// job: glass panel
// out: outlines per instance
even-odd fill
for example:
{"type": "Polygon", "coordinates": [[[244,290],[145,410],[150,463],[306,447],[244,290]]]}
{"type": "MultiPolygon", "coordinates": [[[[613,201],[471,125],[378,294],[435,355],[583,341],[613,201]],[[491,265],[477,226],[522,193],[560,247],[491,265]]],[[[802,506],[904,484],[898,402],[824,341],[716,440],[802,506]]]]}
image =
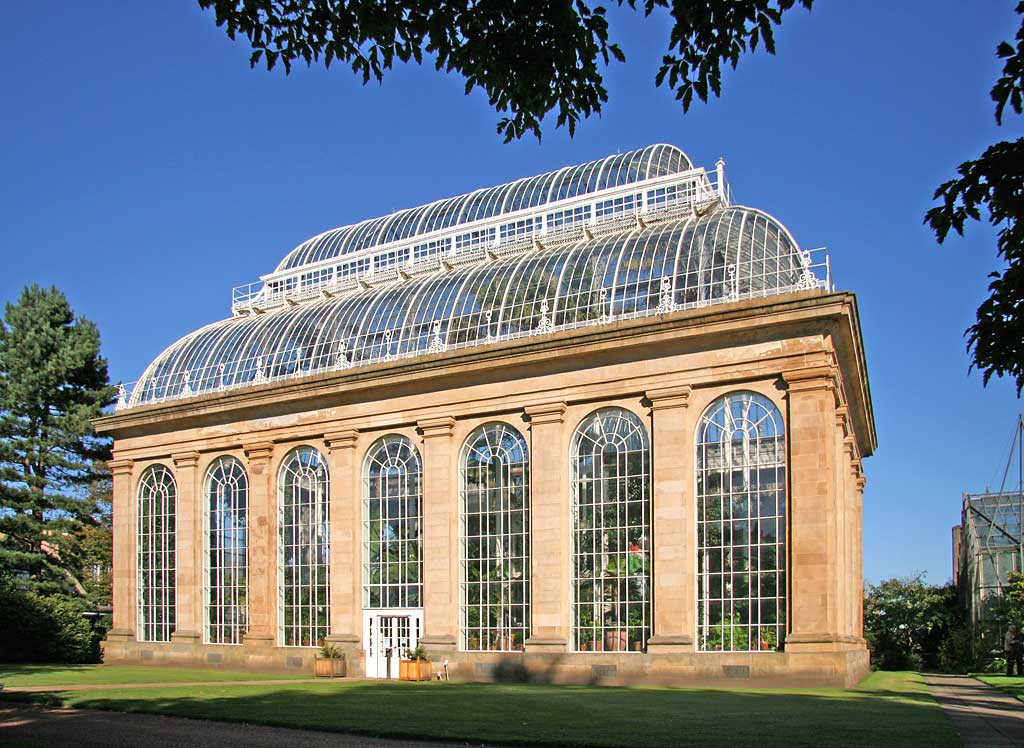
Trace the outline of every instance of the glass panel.
{"type": "Polygon", "coordinates": [[[318,646],[328,634],[330,605],[329,586],[329,487],[328,471],[323,456],[315,449],[303,446],[289,452],[282,464],[278,478],[279,536],[278,551],[279,567],[278,586],[280,642],[285,646],[318,646]]]}
{"type": "Polygon", "coordinates": [[[650,599],[651,577],[650,532],[650,457],[646,430],[636,415],[622,408],[606,408],[593,413],[581,423],[574,434],[571,453],[572,515],[572,646],[575,651],[642,651],[650,635],[651,617],[650,599]]]}
{"type": "Polygon", "coordinates": [[[704,651],[749,651],[781,649],[786,629],[786,600],[784,576],[785,542],[779,530],[785,525],[785,438],[781,415],[773,403],[763,396],[749,391],[728,394],[713,403],[702,416],[697,434],[698,580],[698,648],[704,651]]]}
{"type": "Polygon", "coordinates": [[[379,440],[368,451],[364,465],[363,492],[363,605],[370,608],[383,607],[411,608],[420,606],[422,595],[422,471],[419,453],[408,438],[392,434],[379,440]]]}
{"type": "Polygon", "coordinates": [[[207,472],[204,490],[206,509],[206,571],[204,575],[205,639],[207,643],[240,644],[247,627],[247,475],[240,462],[232,457],[220,457],[212,464],[207,472]]]}
{"type": "Polygon", "coordinates": [[[157,464],[147,468],[140,477],[137,507],[137,619],[139,640],[147,642],[167,642],[175,626],[175,518],[176,484],[171,471],[163,465],[157,464]]]}
{"type": "Polygon", "coordinates": [[[522,651],[529,632],[530,568],[529,521],[529,459],[527,446],[522,436],[507,424],[491,423],[476,429],[465,442],[460,463],[460,621],[461,647],[466,650],[522,651]]]}

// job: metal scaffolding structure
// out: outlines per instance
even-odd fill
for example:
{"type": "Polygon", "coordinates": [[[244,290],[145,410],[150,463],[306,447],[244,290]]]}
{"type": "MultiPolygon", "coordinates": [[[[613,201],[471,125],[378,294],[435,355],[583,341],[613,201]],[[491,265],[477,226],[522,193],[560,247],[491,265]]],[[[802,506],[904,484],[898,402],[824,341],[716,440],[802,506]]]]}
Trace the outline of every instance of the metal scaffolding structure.
{"type": "Polygon", "coordinates": [[[1019,415],[1010,451],[999,490],[976,494],[964,493],[961,525],[954,529],[954,553],[957,566],[956,581],[972,623],[976,626],[1001,623],[1004,617],[1003,602],[1010,574],[1024,570],[1024,533],[1022,526],[1024,511],[1024,421],[1019,415]]]}

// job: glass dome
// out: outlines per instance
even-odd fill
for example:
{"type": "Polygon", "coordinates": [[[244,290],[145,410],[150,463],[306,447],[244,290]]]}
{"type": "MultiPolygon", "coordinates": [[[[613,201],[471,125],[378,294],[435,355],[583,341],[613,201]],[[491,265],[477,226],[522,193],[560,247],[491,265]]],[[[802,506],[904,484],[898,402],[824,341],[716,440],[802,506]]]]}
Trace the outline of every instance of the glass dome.
{"type": "Polygon", "coordinates": [[[275,273],[328,260],[380,245],[450,228],[454,226],[528,209],[606,189],[691,170],[693,166],[686,154],[673,145],[659,144],[583,164],[442,200],[423,206],[398,211],[389,215],[330,230],[304,242],[290,252],[277,266],[275,273]]]}
{"type": "Polygon", "coordinates": [[[718,204],[703,215],[692,214],[648,226],[637,223],[603,236],[582,236],[579,241],[498,258],[337,297],[328,296],[267,313],[238,316],[209,325],[171,345],[148,368],[124,405],[132,406],[402,358],[690,308],[823,286],[811,272],[809,259],[781,223],[760,210],[718,204]]]}

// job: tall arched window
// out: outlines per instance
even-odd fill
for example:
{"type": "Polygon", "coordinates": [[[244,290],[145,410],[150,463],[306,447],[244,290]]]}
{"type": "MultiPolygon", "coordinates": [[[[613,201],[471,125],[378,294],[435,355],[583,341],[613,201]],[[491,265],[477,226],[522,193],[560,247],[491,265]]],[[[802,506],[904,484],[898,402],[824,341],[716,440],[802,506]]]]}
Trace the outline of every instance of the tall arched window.
{"type": "Polygon", "coordinates": [[[157,463],[149,467],[142,473],[138,488],[137,519],[137,633],[139,641],[156,642],[168,642],[175,626],[175,539],[176,484],[170,469],[157,463]]]}
{"type": "Polygon", "coordinates": [[[278,550],[279,568],[279,627],[282,644],[286,646],[317,646],[329,633],[329,483],[328,470],[322,454],[314,448],[304,446],[291,450],[283,461],[278,478],[279,538],[278,550]]]}
{"type": "Polygon", "coordinates": [[[572,507],[572,646],[575,651],[640,651],[645,647],[650,631],[650,460],[647,433],[639,418],[630,411],[620,408],[604,408],[593,413],[581,423],[574,434],[571,451],[572,507]]]}
{"type": "Polygon", "coordinates": [[[204,576],[205,639],[209,643],[240,644],[247,625],[247,510],[248,488],[247,475],[241,463],[235,457],[225,456],[214,461],[207,471],[204,485],[205,519],[205,556],[207,567],[204,576]]]}
{"type": "Polygon", "coordinates": [[[422,468],[419,453],[408,437],[390,435],[377,440],[367,453],[364,465],[363,500],[363,606],[369,608],[422,608],[422,468]]]}
{"type": "Polygon", "coordinates": [[[476,429],[468,438],[462,450],[460,499],[461,632],[463,649],[511,651],[524,649],[529,627],[530,583],[529,453],[526,443],[518,431],[503,423],[491,423],[476,429]]]}
{"type": "Polygon", "coordinates": [[[784,640],[786,617],[785,572],[786,492],[784,423],[776,406],[766,397],[750,392],[730,393],[712,403],[701,418],[696,435],[698,580],[698,647],[705,651],[746,651],[778,649],[784,640]]]}

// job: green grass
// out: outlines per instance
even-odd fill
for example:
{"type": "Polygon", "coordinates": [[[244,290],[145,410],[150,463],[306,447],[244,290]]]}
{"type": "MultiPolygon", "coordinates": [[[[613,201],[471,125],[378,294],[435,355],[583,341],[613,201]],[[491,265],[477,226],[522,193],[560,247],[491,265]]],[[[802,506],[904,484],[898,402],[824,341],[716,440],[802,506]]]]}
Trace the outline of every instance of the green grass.
{"type": "Polygon", "coordinates": [[[987,684],[995,687],[1013,696],[1019,700],[1024,701],[1024,677],[987,674],[971,674],[977,679],[987,684]]]}
{"type": "Polygon", "coordinates": [[[8,687],[23,686],[119,684],[133,684],[171,682],[273,680],[306,678],[311,677],[311,673],[274,674],[206,668],[152,667],[147,666],[86,664],[80,665],[38,665],[0,664],[0,683],[8,687]]]}
{"type": "Polygon", "coordinates": [[[129,689],[50,694],[69,706],[338,731],[369,735],[575,746],[698,746],[702,748],[746,746],[899,746],[929,748],[953,748],[961,743],[916,673],[872,673],[857,689],[724,690],[528,685],[343,681],[269,686],[249,685],[129,689]]]}

